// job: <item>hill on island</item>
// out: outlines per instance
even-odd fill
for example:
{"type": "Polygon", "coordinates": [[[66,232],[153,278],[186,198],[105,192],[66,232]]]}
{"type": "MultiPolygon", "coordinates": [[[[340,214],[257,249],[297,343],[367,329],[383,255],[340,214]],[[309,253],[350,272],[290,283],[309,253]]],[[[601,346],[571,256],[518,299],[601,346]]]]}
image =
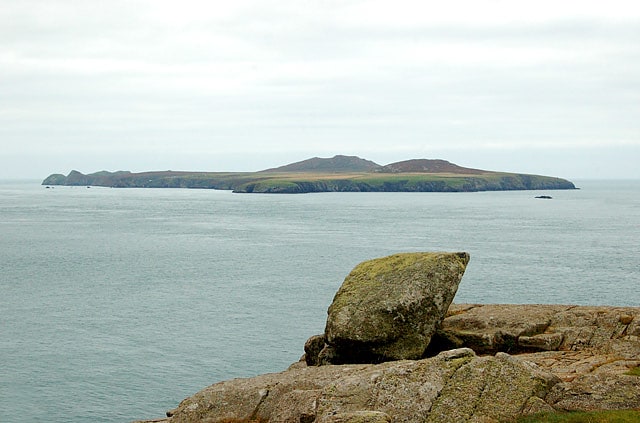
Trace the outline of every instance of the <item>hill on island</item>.
{"type": "Polygon", "coordinates": [[[397,162],[383,166],[372,161],[353,156],[337,155],[331,158],[322,158],[316,157],[282,166],[265,170],[262,172],[328,172],[332,173],[355,172],[403,173],[439,173],[462,174],[479,174],[486,173],[486,171],[462,167],[445,160],[437,159],[415,159],[397,162]]]}
{"type": "Polygon", "coordinates": [[[462,167],[444,160],[438,159],[413,159],[389,164],[380,168],[377,171],[384,173],[438,173],[461,174],[481,174],[486,173],[486,171],[462,167]]]}
{"type": "Polygon", "coordinates": [[[124,171],[112,172],[102,171],[86,175],[74,170],[67,175],[52,174],[43,181],[43,185],[167,188],[193,188],[231,190],[238,193],[300,193],[323,192],[464,192],[487,191],[576,189],[572,182],[561,178],[537,175],[490,171],[467,168],[439,159],[414,159],[383,165],[354,156],[337,155],[331,158],[315,158],[257,172],[214,172],[158,171],[135,173],[124,171]]]}
{"type": "Polygon", "coordinates": [[[353,156],[337,155],[331,158],[322,158],[316,157],[282,166],[275,168],[265,170],[262,172],[331,172],[335,173],[346,172],[369,172],[382,168],[382,166],[372,161],[353,156]]]}

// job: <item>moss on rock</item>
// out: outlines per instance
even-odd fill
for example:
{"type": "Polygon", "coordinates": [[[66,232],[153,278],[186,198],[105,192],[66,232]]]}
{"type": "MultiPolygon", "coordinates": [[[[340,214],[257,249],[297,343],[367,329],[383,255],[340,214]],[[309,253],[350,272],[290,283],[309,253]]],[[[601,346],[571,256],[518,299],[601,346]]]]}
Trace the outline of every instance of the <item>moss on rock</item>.
{"type": "Polygon", "coordinates": [[[327,344],[335,350],[334,362],[371,362],[406,359],[417,359],[423,356],[437,325],[441,322],[456,292],[469,260],[468,253],[403,253],[364,262],[355,267],[345,280],[329,308],[325,334],[327,344]]]}

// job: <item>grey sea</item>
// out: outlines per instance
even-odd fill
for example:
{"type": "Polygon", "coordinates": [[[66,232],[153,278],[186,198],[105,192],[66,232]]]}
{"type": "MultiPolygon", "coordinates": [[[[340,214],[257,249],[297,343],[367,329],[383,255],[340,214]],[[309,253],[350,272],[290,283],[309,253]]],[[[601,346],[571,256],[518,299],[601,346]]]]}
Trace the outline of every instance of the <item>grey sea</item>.
{"type": "Polygon", "coordinates": [[[640,306],[640,181],[576,181],[581,190],[462,193],[335,193],[296,195],[241,195],[223,191],[168,189],[121,189],[74,187],[45,188],[36,181],[0,182],[0,422],[125,422],[140,418],[160,417],[182,399],[219,380],[282,370],[300,358],[306,338],[323,331],[327,308],[345,276],[360,261],[406,251],[468,251],[472,257],[455,299],[459,303],[547,303],[640,306]],[[535,199],[536,195],[551,195],[553,200],[535,199]]]}

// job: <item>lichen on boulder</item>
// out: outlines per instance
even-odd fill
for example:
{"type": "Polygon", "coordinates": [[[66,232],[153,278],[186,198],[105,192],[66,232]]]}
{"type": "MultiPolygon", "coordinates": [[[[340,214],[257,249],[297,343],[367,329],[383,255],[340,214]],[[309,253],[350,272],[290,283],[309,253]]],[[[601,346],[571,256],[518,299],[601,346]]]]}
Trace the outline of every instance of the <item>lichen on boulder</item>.
{"type": "Polygon", "coordinates": [[[371,363],[393,360],[416,359],[423,357],[431,338],[453,300],[469,259],[469,253],[420,253],[397,254],[364,262],[355,267],[342,284],[329,308],[325,334],[326,347],[320,354],[320,364],[371,363]]]}

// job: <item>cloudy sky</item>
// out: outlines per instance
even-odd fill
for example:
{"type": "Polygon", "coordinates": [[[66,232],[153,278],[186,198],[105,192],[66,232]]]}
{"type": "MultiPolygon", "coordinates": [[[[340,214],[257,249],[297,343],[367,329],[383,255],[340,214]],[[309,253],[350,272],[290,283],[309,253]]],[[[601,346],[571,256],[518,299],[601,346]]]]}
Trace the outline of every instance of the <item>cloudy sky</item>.
{"type": "Polygon", "coordinates": [[[76,169],[86,173],[102,170],[170,170],[253,171],[315,156],[356,155],[384,164],[411,158],[443,158],[467,167],[534,173],[573,178],[640,178],[640,4],[635,0],[441,1],[415,0],[207,0],[0,0],[0,178],[39,178],[76,169]]]}

